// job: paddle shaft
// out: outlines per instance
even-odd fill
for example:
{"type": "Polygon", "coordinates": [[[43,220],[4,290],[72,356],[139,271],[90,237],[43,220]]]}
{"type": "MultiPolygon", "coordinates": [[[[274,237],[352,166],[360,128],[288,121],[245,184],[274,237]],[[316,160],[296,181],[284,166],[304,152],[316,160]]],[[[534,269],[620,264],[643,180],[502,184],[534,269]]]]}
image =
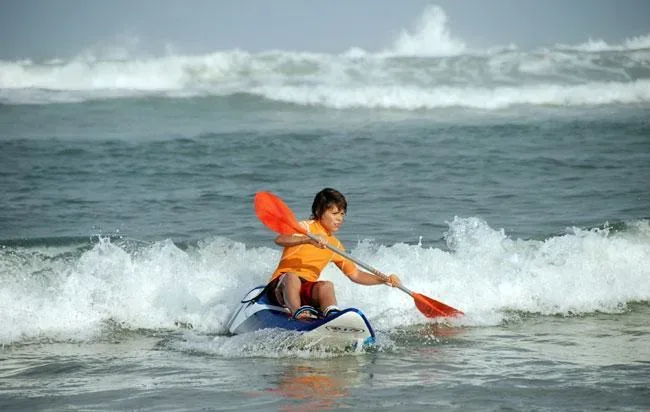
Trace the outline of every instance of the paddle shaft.
{"type": "MultiPolygon", "coordinates": [[[[327,243],[325,243],[325,247],[345,258],[355,263],[361,267],[365,269],[371,274],[385,281],[388,280],[388,276],[384,274],[378,270],[367,264],[357,259],[346,252],[338,248],[327,243]]],[[[407,288],[400,284],[401,285],[395,286],[408,295],[413,296],[413,292],[407,288]]],[[[315,241],[320,243],[320,239],[314,235],[308,232],[303,232],[306,236],[315,241]]]]}

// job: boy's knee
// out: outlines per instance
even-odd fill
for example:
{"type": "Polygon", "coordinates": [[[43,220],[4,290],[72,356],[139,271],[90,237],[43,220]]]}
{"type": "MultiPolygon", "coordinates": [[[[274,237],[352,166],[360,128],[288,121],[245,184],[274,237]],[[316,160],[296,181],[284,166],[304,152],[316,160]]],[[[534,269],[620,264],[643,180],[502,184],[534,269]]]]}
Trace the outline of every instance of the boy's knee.
{"type": "Polygon", "coordinates": [[[334,290],[334,286],[332,282],[330,281],[319,281],[317,284],[318,288],[323,291],[332,291],[334,290]]]}

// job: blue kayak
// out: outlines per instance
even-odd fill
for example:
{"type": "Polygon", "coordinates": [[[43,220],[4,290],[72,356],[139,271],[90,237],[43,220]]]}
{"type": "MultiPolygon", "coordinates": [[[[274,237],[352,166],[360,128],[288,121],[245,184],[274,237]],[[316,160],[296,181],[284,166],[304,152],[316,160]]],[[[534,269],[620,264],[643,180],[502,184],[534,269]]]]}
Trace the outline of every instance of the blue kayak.
{"type": "Polygon", "coordinates": [[[302,339],[308,342],[333,347],[356,347],[372,345],[375,341],[374,331],[368,320],[360,310],[355,308],[348,308],[324,318],[308,320],[300,320],[292,319],[288,309],[280,306],[270,304],[267,295],[264,291],[265,286],[258,286],[247,293],[231,316],[227,324],[227,330],[234,335],[274,328],[302,332],[302,339]]]}

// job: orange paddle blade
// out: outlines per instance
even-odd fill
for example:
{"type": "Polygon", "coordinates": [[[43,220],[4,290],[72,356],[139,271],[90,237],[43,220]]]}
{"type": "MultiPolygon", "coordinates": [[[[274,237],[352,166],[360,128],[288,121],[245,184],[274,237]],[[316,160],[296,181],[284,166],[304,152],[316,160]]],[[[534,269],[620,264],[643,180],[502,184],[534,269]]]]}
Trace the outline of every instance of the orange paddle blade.
{"type": "Polygon", "coordinates": [[[269,192],[257,192],[254,199],[254,206],[256,214],[262,223],[270,229],[280,234],[289,235],[297,233],[305,233],[305,231],[298,223],[292,211],[280,198],[269,192]]]}
{"type": "Polygon", "coordinates": [[[426,316],[431,318],[442,317],[452,317],[465,315],[463,312],[452,307],[421,294],[413,293],[410,295],[413,297],[416,307],[426,316]]]}

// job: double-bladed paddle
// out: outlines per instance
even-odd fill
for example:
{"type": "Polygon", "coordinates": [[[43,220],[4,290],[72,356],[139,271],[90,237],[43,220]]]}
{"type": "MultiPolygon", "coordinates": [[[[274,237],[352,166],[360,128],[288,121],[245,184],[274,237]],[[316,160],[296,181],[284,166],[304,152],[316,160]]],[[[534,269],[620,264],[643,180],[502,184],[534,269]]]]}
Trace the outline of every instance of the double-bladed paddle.
{"type": "MultiPolygon", "coordinates": [[[[256,213],[261,222],[270,229],[280,234],[287,235],[300,233],[316,241],[320,241],[317,237],[308,232],[298,223],[292,210],[277,196],[269,192],[259,192],[255,194],[254,205],[256,213]]],[[[398,285],[399,289],[412,297],[417,308],[426,316],[431,318],[440,317],[451,317],[463,315],[463,312],[443,303],[418,293],[413,292],[402,285],[398,285]]],[[[325,247],[353,262],[365,269],[370,273],[386,281],[389,277],[369,265],[358,260],[342,250],[328,244],[325,247]]]]}

